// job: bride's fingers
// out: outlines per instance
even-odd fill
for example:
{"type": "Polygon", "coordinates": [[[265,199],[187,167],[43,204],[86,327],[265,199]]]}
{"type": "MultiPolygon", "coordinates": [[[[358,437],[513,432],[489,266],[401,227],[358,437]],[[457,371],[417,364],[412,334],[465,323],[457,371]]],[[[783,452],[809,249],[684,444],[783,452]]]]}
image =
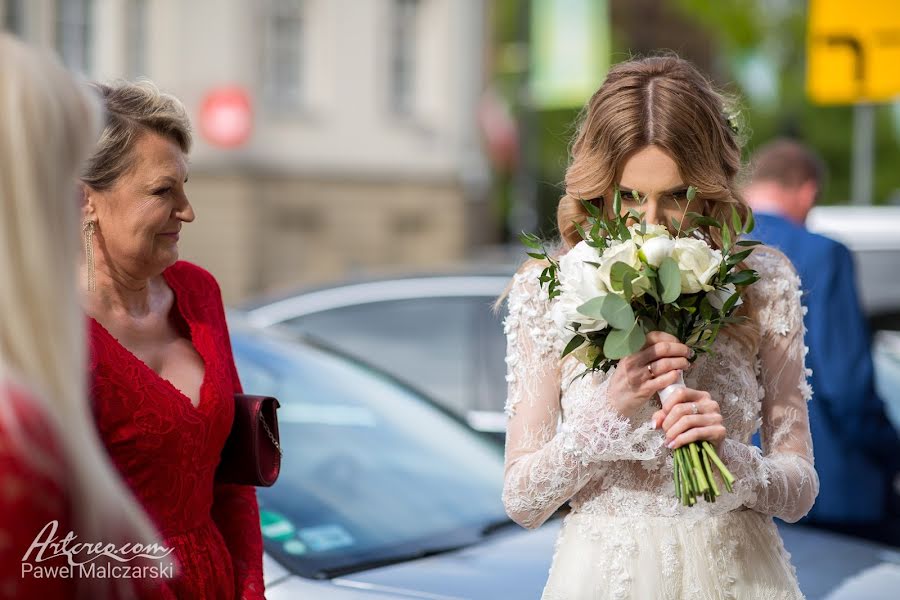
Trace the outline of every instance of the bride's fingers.
{"type": "Polygon", "coordinates": [[[684,446],[693,442],[704,440],[710,441],[717,448],[726,437],[726,428],[722,425],[710,425],[702,427],[695,427],[681,434],[672,441],[667,444],[667,447],[674,449],[684,446]]]}
{"type": "Polygon", "coordinates": [[[690,430],[690,429],[722,424],[722,416],[718,413],[712,413],[708,414],[689,414],[681,417],[670,426],[664,428],[666,436],[666,443],[669,444],[680,435],[690,430]]]}
{"type": "Polygon", "coordinates": [[[690,398],[686,401],[676,404],[667,412],[663,408],[663,411],[666,415],[661,425],[666,432],[680,419],[688,415],[701,414],[720,414],[718,403],[709,398],[707,393],[707,397],[702,397],[690,398]],[[696,407],[696,412],[693,408],[696,407]]]}
{"type": "Polygon", "coordinates": [[[703,402],[712,398],[708,392],[697,390],[690,388],[681,388],[674,391],[663,404],[662,408],[667,414],[671,412],[675,406],[683,403],[696,402],[703,402]]]}

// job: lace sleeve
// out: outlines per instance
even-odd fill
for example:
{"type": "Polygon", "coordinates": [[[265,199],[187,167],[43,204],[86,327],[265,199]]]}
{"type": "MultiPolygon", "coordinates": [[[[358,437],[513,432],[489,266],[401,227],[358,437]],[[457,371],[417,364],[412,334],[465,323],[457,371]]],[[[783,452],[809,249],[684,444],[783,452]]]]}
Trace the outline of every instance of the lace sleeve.
{"type": "Polygon", "coordinates": [[[653,430],[650,423],[637,427],[610,407],[606,398],[608,378],[590,386],[590,397],[575,399],[558,427],[561,415],[560,394],[560,355],[564,345],[550,315],[548,294],[538,281],[540,267],[523,270],[515,276],[509,296],[509,314],[504,324],[507,341],[507,370],[508,394],[506,408],[508,417],[503,500],[507,512],[514,521],[527,528],[538,527],[595,476],[599,476],[598,463],[615,460],[647,460],[655,457],[662,445],[661,435],[652,444],[653,430]]]}
{"type": "Polygon", "coordinates": [[[804,343],[805,328],[803,322],[805,310],[800,301],[801,294],[800,279],[785,256],[766,247],[754,251],[762,280],[752,286],[761,332],[759,376],[762,387],[762,449],[727,438],[723,444],[722,457],[738,480],[735,492],[741,495],[746,506],[759,512],[780,518],[788,522],[795,522],[808,513],[818,493],[819,481],[815,470],[807,404],[813,393],[806,379],[811,373],[805,366],[805,356],[808,350],[804,343]]]}

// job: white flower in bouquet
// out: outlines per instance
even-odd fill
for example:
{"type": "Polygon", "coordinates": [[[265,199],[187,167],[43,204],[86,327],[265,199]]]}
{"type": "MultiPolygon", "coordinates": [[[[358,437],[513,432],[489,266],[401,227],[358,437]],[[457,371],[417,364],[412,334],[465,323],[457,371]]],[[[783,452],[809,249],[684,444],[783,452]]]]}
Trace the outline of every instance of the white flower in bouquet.
{"type": "Polygon", "coordinates": [[[579,323],[579,331],[584,333],[602,330],[608,325],[605,320],[588,317],[578,312],[576,309],[595,297],[608,295],[609,290],[600,275],[597,267],[591,264],[599,261],[597,250],[582,241],[567,252],[559,261],[558,277],[560,285],[560,294],[552,310],[553,319],[561,330],[568,330],[570,325],[579,323]]]}
{"type": "MultiPolygon", "coordinates": [[[[616,263],[622,262],[640,273],[642,266],[638,252],[638,247],[633,239],[613,244],[606,248],[598,261],[601,265],[598,269],[600,277],[606,288],[621,296],[625,294],[620,291],[616,291],[612,283],[612,268],[616,263]]],[[[642,275],[632,282],[633,297],[639,297],[644,294],[650,283],[645,275],[642,275]]],[[[631,297],[626,299],[630,301],[631,297]]]]}
{"type": "Polygon", "coordinates": [[[648,240],[659,237],[671,237],[668,229],[664,225],[649,223],[644,224],[645,233],[641,234],[641,223],[630,225],[629,229],[632,239],[640,245],[644,244],[648,240]]]}
{"type": "Polygon", "coordinates": [[[674,240],[667,236],[656,236],[645,241],[641,248],[641,252],[645,260],[651,265],[655,267],[659,267],[663,260],[668,257],[672,256],[676,244],[674,240]]]}
{"type": "Polygon", "coordinates": [[[702,291],[711,291],[715,288],[709,282],[718,271],[723,259],[721,251],[712,248],[702,240],[688,237],[674,239],[674,248],[672,252],[672,257],[677,262],[681,275],[682,293],[696,293],[702,291]]]}

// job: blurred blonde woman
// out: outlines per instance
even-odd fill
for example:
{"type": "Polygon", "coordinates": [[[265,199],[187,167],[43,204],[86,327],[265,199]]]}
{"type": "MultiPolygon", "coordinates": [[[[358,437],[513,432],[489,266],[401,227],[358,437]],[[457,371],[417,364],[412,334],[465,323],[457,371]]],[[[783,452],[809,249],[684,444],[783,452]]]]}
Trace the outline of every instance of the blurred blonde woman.
{"type": "Polygon", "coordinates": [[[80,576],[40,578],[23,566],[66,566],[68,557],[47,558],[54,553],[48,547],[41,558],[36,547],[26,555],[47,524],[56,521],[57,542],[71,530],[79,542],[114,544],[154,542],[156,533],[118,476],[98,438],[86,398],[85,375],[86,354],[85,325],[77,290],[78,222],[77,171],[99,133],[99,104],[53,58],[41,55],[10,36],[0,33],[0,294],[0,542],[0,598],[132,597],[134,580],[80,576]]]}
{"type": "MultiPolygon", "coordinates": [[[[649,332],[645,348],[621,360],[614,369],[579,378],[584,366],[572,357],[560,358],[564,346],[551,312],[553,301],[538,280],[543,265],[527,263],[513,279],[506,325],[509,392],[504,501],[508,514],[524,527],[537,527],[566,502],[573,508],[564,521],[543,598],[547,600],[647,599],[794,599],[803,597],[772,517],[794,522],[810,511],[818,490],[809,426],[800,282],[790,262],[778,251],[761,246],[746,261],[762,278],[748,289],[741,310],[750,322],[723,328],[710,353],[689,364],[690,348],[664,332],[649,332]],[[709,440],[738,481],[733,492],[686,509],[675,499],[671,450],[697,440],[709,440]],[[687,387],[677,390],[660,409],[655,394],[678,379],[684,370],[687,387]],[[761,423],[762,448],[751,446],[751,437],[761,423]]],[[[649,223],[668,225],[686,209],[721,219],[734,208],[744,217],[749,211],[735,188],[742,153],[722,98],[692,64],[671,55],[615,64],[587,105],[575,141],[557,214],[564,254],[581,240],[575,224],[586,224],[582,197],[609,211],[615,187],[623,191],[623,210],[640,207],[649,223]],[[646,198],[640,206],[632,199],[631,190],[646,198]],[[688,186],[697,188],[696,198],[687,199],[688,186]]],[[[721,247],[721,239],[706,231],[710,243],[721,247]]]]}

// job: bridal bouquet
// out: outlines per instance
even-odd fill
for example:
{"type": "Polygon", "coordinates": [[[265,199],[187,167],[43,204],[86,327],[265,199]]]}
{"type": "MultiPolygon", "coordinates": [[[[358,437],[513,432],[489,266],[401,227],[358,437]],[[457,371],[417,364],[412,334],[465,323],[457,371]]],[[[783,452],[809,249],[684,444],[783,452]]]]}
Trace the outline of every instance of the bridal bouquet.
{"type": "MultiPolygon", "coordinates": [[[[754,270],[737,268],[759,242],[737,239],[754,228],[752,213],[744,222],[733,208],[730,224],[697,213],[684,212],[681,219],[671,219],[674,236],[666,226],[645,223],[641,212],[634,208],[621,215],[621,193],[616,189],[610,218],[592,203],[581,201],[589,215],[585,227],[575,224],[583,240],[557,261],[544,247],[537,235],[522,234],[522,242],[530,249],[529,256],[548,262],[539,279],[547,287],[551,299],[556,298],[551,314],[568,340],[562,356],[571,354],[588,367],[584,374],[598,370],[609,371],[619,360],[642,349],[647,331],[663,331],[673,335],[694,350],[694,357],[709,352],[722,326],[744,320],[734,314],[741,303],[742,290],[760,278],[754,270]],[[721,233],[722,250],[713,248],[706,240],[713,227],[721,233]]],[[[691,507],[699,496],[713,503],[720,492],[712,471],[716,467],[729,493],[735,480],[708,441],[678,447],[674,452],[676,494],[682,503],[691,507]]],[[[683,379],[659,392],[662,401],[684,384],[683,379]]],[[[696,188],[688,187],[688,202],[696,196],[696,188]]],[[[634,195],[640,206],[641,197],[634,195]]]]}

